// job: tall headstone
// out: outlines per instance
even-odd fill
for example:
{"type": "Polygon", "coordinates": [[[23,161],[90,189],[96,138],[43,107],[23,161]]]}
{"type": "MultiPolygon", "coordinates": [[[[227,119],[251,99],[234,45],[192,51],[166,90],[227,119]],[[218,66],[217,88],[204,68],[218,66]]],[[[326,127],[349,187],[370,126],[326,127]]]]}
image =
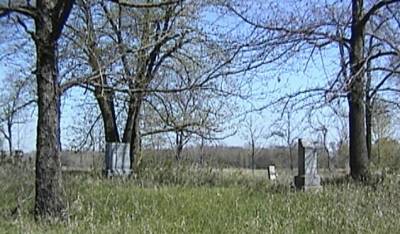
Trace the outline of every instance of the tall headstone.
{"type": "Polygon", "coordinates": [[[110,177],[111,176],[127,176],[131,174],[132,172],[131,168],[130,151],[130,144],[124,143],[106,143],[106,150],[105,154],[106,158],[105,163],[105,174],[110,177]]]}
{"type": "Polygon", "coordinates": [[[317,156],[317,151],[316,147],[309,145],[304,145],[300,138],[298,141],[298,174],[295,178],[295,184],[296,188],[300,189],[304,189],[305,191],[313,189],[320,189],[321,187],[320,181],[320,177],[318,173],[317,156]]]}

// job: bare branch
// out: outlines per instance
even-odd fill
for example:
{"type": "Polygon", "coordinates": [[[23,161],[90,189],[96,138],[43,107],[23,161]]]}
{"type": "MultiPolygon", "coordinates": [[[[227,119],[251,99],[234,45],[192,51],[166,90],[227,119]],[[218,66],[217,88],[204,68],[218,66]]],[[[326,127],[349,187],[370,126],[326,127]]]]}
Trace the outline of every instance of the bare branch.
{"type": "Polygon", "coordinates": [[[400,2],[400,0],[383,0],[379,2],[372,6],[362,18],[360,24],[361,22],[362,27],[364,27],[371,17],[373,15],[379,10],[383,7],[387,6],[394,3],[400,2]]]}
{"type": "Polygon", "coordinates": [[[185,0],[179,0],[163,1],[159,3],[134,3],[125,1],[115,0],[109,0],[109,1],[120,5],[125,7],[140,8],[154,8],[171,5],[181,3],[185,0]]]}
{"type": "Polygon", "coordinates": [[[0,18],[7,16],[12,13],[16,13],[24,15],[29,17],[33,19],[35,19],[38,17],[36,9],[30,6],[15,6],[7,5],[9,6],[1,5],[0,6],[0,18]]]}

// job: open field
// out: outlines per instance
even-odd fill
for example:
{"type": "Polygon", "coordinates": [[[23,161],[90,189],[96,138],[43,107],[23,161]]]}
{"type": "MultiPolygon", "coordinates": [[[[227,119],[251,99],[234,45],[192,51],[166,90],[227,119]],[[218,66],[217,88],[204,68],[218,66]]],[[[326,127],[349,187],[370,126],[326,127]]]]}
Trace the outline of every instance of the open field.
{"type": "MultiPolygon", "coordinates": [[[[313,232],[318,233],[396,233],[400,228],[400,196],[400,175],[395,173],[387,174],[381,182],[365,186],[344,180],[325,184],[323,190],[317,193],[311,192],[297,192],[284,183],[272,184],[262,176],[253,176],[251,171],[225,170],[193,170],[189,168],[149,169],[143,171],[140,177],[133,179],[106,179],[97,173],[65,172],[64,178],[69,217],[65,222],[48,225],[34,222],[31,212],[33,204],[34,188],[33,171],[21,165],[2,164],[0,172],[0,233],[309,233],[313,232]]],[[[256,171],[261,175],[265,172],[256,171]]]]}

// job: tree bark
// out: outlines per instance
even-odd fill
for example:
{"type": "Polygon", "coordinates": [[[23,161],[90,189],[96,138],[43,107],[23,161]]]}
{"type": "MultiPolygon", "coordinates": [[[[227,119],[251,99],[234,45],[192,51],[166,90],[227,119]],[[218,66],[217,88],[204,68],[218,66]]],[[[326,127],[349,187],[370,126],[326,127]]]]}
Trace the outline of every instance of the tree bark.
{"type": "Polygon", "coordinates": [[[101,113],[103,121],[105,137],[106,142],[118,142],[120,141],[118,129],[116,122],[116,117],[114,105],[113,96],[111,92],[107,91],[103,91],[99,88],[96,88],[95,92],[95,96],[97,101],[100,108],[101,113]]]}
{"type": "Polygon", "coordinates": [[[56,42],[49,39],[45,32],[47,26],[38,24],[37,29],[39,35],[43,33],[43,38],[39,39],[36,44],[37,50],[37,76],[38,98],[38,113],[37,136],[36,175],[35,215],[39,216],[53,216],[60,217],[64,211],[65,207],[62,197],[63,197],[62,187],[61,168],[59,149],[58,128],[59,130],[59,112],[57,105],[59,97],[58,88],[58,84],[55,60],[56,42]]]}
{"type": "Polygon", "coordinates": [[[100,109],[103,122],[105,137],[105,142],[119,142],[120,140],[118,128],[116,121],[115,107],[114,102],[113,95],[113,91],[108,89],[103,86],[107,86],[108,82],[106,76],[102,74],[102,62],[101,58],[98,54],[99,49],[95,40],[95,31],[92,20],[91,10],[84,7],[81,9],[84,11],[86,19],[88,22],[87,26],[88,34],[86,43],[89,48],[88,58],[92,71],[97,73],[100,77],[95,82],[102,85],[100,86],[95,86],[94,94],[100,109]]]}
{"type": "Polygon", "coordinates": [[[140,151],[140,141],[139,116],[142,104],[143,94],[139,92],[131,94],[130,103],[128,113],[127,120],[124,131],[122,142],[126,143],[130,143],[130,151],[131,169],[134,170],[135,157],[137,166],[139,166],[140,162],[140,158],[138,158],[140,151]]]}
{"type": "Polygon", "coordinates": [[[365,72],[363,67],[364,59],[364,26],[362,22],[363,12],[363,0],[352,0],[352,20],[350,46],[350,69],[351,75],[350,90],[348,94],[349,112],[349,138],[350,168],[352,177],[357,180],[364,180],[368,175],[368,162],[366,138],[365,131],[364,98],[364,78],[365,72]]]}
{"type": "Polygon", "coordinates": [[[48,217],[59,218],[64,218],[66,213],[63,198],[63,193],[61,169],[59,137],[59,119],[60,111],[58,107],[60,93],[58,80],[56,50],[57,52],[57,41],[61,34],[62,29],[70,13],[74,1],[63,1],[37,0],[36,7],[37,14],[35,18],[35,40],[37,61],[36,62],[36,78],[37,84],[38,106],[37,139],[35,191],[35,204],[34,211],[37,218],[44,218],[48,217]]]}

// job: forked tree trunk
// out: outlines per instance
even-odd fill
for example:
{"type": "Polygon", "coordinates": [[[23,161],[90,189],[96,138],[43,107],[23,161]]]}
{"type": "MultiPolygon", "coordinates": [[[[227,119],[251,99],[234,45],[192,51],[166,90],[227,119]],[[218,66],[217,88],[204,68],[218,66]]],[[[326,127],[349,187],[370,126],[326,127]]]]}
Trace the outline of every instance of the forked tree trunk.
{"type": "Polygon", "coordinates": [[[364,68],[364,26],[361,20],[363,16],[363,0],[352,0],[352,21],[350,45],[351,46],[350,53],[350,63],[351,75],[350,90],[348,94],[349,112],[349,141],[350,165],[351,175],[354,179],[361,180],[365,179],[368,175],[368,163],[367,148],[365,130],[364,99],[364,77],[365,73],[364,68]]]}
{"type": "Polygon", "coordinates": [[[59,99],[59,89],[56,59],[57,41],[61,34],[62,29],[70,13],[74,1],[38,0],[36,4],[35,31],[35,40],[37,61],[36,62],[36,72],[38,104],[37,141],[35,191],[35,204],[34,211],[36,217],[49,217],[60,218],[64,217],[65,207],[63,199],[63,192],[61,172],[59,136],[59,119],[60,111],[58,107],[59,99]]]}

